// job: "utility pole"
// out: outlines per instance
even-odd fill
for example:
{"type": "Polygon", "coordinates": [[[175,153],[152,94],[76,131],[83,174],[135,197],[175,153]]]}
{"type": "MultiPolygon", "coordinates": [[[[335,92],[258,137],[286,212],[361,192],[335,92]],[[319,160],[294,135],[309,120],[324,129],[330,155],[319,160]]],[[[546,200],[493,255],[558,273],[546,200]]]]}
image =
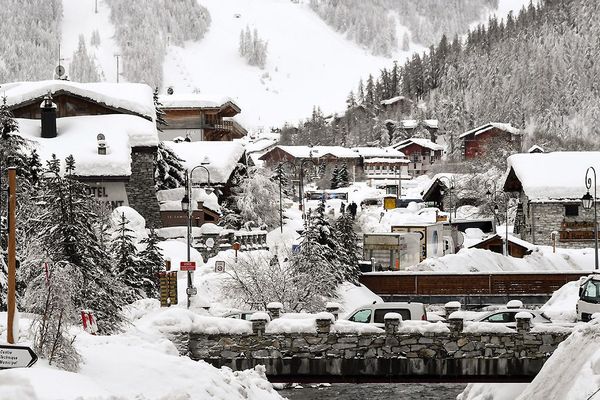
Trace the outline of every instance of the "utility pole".
{"type": "Polygon", "coordinates": [[[119,83],[119,59],[120,55],[119,54],[115,54],[116,60],[116,82],[119,83]]]}
{"type": "Polygon", "coordinates": [[[16,167],[9,167],[8,171],[9,189],[9,196],[8,223],[9,227],[8,238],[8,291],[7,304],[8,308],[7,335],[7,340],[9,344],[15,344],[15,339],[13,334],[14,328],[14,320],[16,308],[16,167]]]}

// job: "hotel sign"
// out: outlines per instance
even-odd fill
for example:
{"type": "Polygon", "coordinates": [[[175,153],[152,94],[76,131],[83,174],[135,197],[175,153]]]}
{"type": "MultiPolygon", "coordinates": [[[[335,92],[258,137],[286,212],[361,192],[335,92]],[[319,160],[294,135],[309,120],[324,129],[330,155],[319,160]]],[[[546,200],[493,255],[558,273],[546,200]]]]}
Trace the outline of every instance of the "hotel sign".
{"type": "Polygon", "coordinates": [[[129,206],[124,182],[88,182],[86,188],[86,192],[100,202],[108,204],[113,209],[122,206],[129,206]]]}
{"type": "Polygon", "coordinates": [[[589,241],[594,240],[594,222],[590,221],[563,221],[561,225],[561,230],[559,231],[560,237],[559,241],[589,241]]]}

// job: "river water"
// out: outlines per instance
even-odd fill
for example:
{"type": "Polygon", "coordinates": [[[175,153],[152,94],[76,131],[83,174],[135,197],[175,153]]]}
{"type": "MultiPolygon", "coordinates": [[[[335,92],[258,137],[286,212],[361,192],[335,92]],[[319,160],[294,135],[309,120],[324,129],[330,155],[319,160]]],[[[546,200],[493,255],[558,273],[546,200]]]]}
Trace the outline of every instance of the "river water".
{"type": "Polygon", "coordinates": [[[279,393],[290,400],[455,400],[457,395],[461,393],[467,385],[464,384],[335,384],[325,387],[311,387],[311,385],[303,385],[303,389],[290,389],[280,390],[279,393]]]}

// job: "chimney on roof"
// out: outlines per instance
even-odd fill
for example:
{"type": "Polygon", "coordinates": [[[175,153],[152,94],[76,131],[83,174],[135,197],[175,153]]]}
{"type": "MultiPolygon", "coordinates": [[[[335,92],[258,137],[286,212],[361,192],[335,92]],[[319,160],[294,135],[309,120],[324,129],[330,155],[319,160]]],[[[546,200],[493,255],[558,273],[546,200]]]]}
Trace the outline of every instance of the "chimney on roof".
{"type": "Polygon", "coordinates": [[[57,135],[56,118],[57,120],[57,107],[55,103],[53,103],[50,91],[45,97],[40,107],[41,109],[41,138],[55,138],[57,135]]]}
{"type": "Polygon", "coordinates": [[[97,150],[99,155],[106,155],[107,153],[106,143],[105,136],[101,133],[97,135],[98,150],[97,150]]]}

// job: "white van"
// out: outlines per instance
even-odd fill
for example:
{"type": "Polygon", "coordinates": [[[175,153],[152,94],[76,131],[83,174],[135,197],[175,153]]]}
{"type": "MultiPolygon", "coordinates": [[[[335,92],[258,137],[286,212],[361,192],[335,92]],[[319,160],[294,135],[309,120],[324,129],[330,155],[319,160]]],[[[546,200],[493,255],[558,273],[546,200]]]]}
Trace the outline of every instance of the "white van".
{"type": "Polygon", "coordinates": [[[423,303],[409,302],[388,302],[384,303],[376,303],[363,306],[356,309],[348,315],[347,320],[355,322],[372,324],[379,327],[384,327],[384,318],[385,314],[394,312],[400,314],[403,320],[427,320],[427,315],[425,307],[423,303]]]}
{"type": "Polygon", "coordinates": [[[585,278],[579,288],[579,299],[576,306],[577,319],[586,322],[590,321],[593,314],[600,312],[600,275],[591,275],[585,278]]]}

